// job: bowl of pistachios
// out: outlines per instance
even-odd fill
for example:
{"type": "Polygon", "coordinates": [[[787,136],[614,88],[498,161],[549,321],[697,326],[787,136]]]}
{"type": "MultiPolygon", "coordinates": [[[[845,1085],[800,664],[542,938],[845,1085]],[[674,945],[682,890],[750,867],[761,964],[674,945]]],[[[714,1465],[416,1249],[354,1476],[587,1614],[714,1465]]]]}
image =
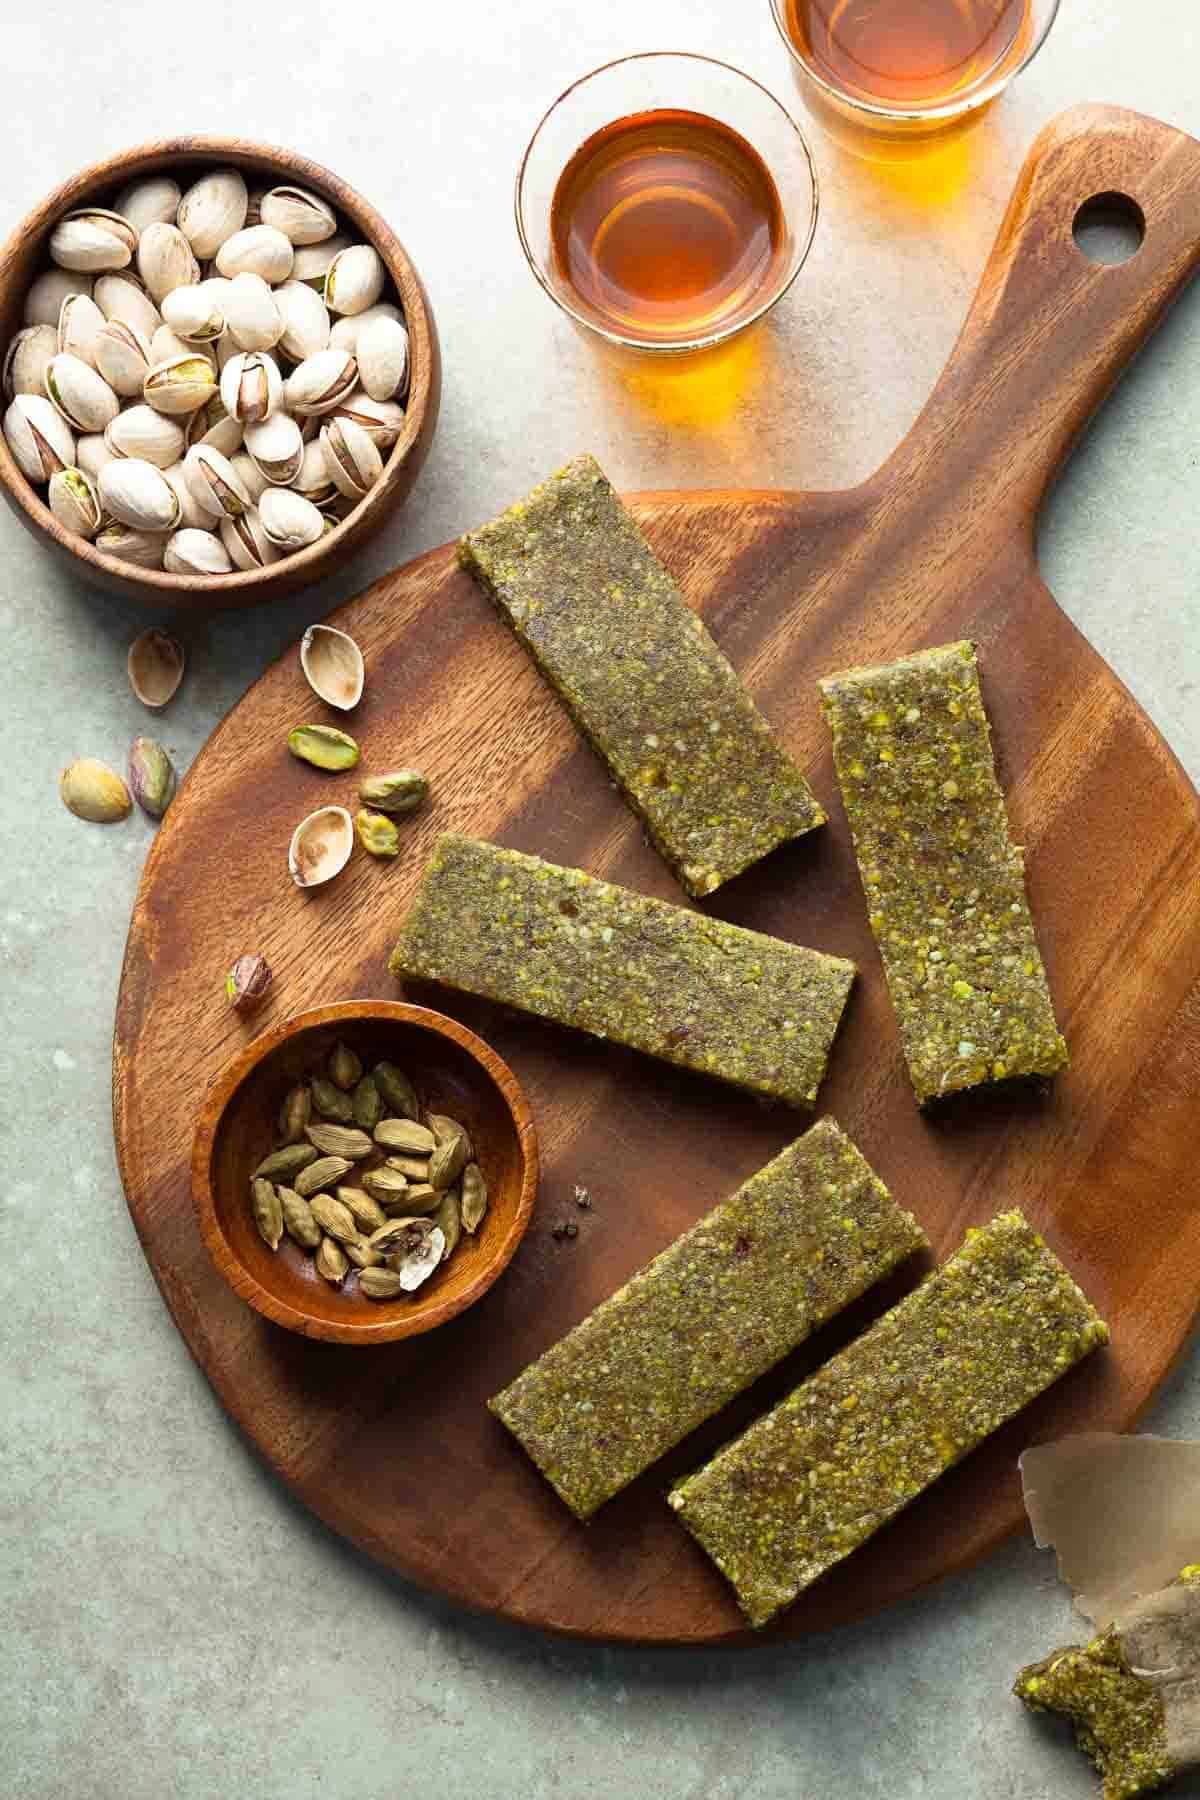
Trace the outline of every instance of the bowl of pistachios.
{"type": "Polygon", "coordinates": [[[207,1095],[192,1147],[192,1191],[201,1233],[215,1266],[238,1295],[272,1321],[308,1336],[345,1343],[374,1344],[424,1333],[457,1316],[483,1296],[507,1267],[529,1224],[538,1183],[538,1151],[531,1113],[516,1078],[495,1052],[460,1022],[431,1010],[398,1002],[353,1001],[311,1009],[264,1030],[238,1055],[207,1095]]]}
{"type": "Polygon", "coordinates": [[[235,139],[190,136],[151,143],[84,170],[58,187],[13,231],[0,255],[0,345],[3,392],[0,487],[22,523],[90,583],[155,604],[238,606],[295,591],[334,572],[385,523],[415,482],[437,423],[441,364],[434,320],[420,277],[398,237],[374,208],[336,176],[300,155],[235,139]]]}

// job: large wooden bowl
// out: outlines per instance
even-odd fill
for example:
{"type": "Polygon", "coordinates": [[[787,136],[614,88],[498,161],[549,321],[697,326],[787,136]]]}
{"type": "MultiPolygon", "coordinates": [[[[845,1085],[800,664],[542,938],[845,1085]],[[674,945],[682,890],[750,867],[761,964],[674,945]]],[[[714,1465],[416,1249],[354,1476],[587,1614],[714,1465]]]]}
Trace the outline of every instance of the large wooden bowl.
{"type": "Polygon", "coordinates": [[[0,436],[0,479],[5,499],[27,529],[86,580],[109,591],[154,605],[229,607],[249,605],[295,592],[335,572],[375,534],[407,496],[422,466],[436,425],[441,387],[440,351],[432,311],[419,275],[399,239],[370,204],[332,173],[294,152],[233,138],[193,136],[155,141],[88,167],[56,188],[18,225],[0,251],[0,347],[6,346],[21,325],[25,295],[36,275],[48,262],[47,242],[53,226],[65,214],[86,204],[108,205],[125,183],[157,173],[172,173],[183,188],[203,168],[230,164],[242,170],[252,184],[290,182],[317,191],[342,215],[350,228],[377,248],[400,298],[410,336],[411,372],[404,430],[386,459],[382,478],[347,520],[317,543],[262,570],[211,577],[183,576],[139,568],[100,553],[91,543],[66,531],[50,512],[43,495],[26,480],[0,436]]]}
{"type": "Polygon", "coordinates": [[[538,1185],[538,1149],[530,1110],[516,1079],[498,1055],[460,1022],[421,1007],[387,1001],[351,1001],[309,1009],[263,1032],[228,1066],[207,1095],[192,1147],[192,1192],[202,1235],[213,1262],[237,1294],[268,1318],[308,1337],[369,1346],[421,1334],[455,1317],[483,1295],[508,1265],[528,1226],[538,1185]],[[313,1259],[286,1236],[272,1253],[253,1225],[249,1202],[251,1173],[277,1142],[274,1124],[288,1088],[319,1073],[337,1041],[347,1042],[367,1067],[385,1059],[408,1072],[423,1107],[448,1114],[466,1126],[490,1191],[487,1211],[474,1237],[464,1233],[456,1252],[415,1294],[380,1303],[360,1294],[354,1269],[339,1289],[317,1274],[313,1259]]]}

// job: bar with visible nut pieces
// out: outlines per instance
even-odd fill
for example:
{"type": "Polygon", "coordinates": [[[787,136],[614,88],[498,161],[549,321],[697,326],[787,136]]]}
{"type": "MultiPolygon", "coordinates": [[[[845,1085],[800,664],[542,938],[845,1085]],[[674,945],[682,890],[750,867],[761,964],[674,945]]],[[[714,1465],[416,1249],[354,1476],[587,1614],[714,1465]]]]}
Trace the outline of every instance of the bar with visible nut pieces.
{"type": "Polygon", "coordinates": [[[973,1232],[945,1264],[873,1326],[670,1493],[670,1505],[732,1585],[749,1623],[759,1628],[1099,1344],[1107,1341],[1107,1328],[1076,1283],[1019,1212],[1012,1210],[973,1232]]]}
{"type": "Polygon", "coordinates": [[[440,838],[389,963],[393,974],[437,981],[593,1034],[797,1106],[813,1106],[854,974],[852,963],[648,897],[529,855],[448,833],[440,838]]]}
{"type": "Polygon", "coordinates": [[[1012,843],[1002,790],[997,779],[974,645],[960,642],[913,654],[889,665],[849,670],[820,681],[824,708],[832,733],[836,768],[852,832],[873,933],[880,950],[914,1091],[921,1105],[962,1088],[1012,1077],[1055,1074],[1070,1060],[1056,1020],[1025,890],[1023,850],[1012,843]]]}
{"type": "Polygon", "coordinates": [[[782,748],[735,672],[652,549],[593,458],[584,454],[571,462],[502,516],[461,539],[460,558],[495,604],[609,769],[659,851],[690,895],[705,896],[783,843],[823,824],[826,816],[797,766],[782,748]]]}
{"type": "Polygon", "coordinates": [[[856,1147],[833,1120],[823,1119],[661,1253],[488,1403],[578,1518],[585,1519],[830,1318],[927,1242],[919,1224],[893,1200],[856,1147]]]}

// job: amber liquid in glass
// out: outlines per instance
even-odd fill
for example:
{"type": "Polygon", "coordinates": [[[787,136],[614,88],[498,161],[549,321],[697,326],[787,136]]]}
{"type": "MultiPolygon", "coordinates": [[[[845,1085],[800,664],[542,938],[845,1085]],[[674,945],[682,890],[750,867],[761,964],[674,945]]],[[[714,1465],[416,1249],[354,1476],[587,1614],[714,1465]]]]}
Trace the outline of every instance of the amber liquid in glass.
{"type": "Polygon", "coordinates": [[[552,204],[550,226],[557,268],[589,319],[620,336],[678,346],[725,330],[751,314],[785,253],[784,217],[775,183],[760,156],[740,134],[705,114],[665,109],[621,118],[589,138],[575,153],[558,180],[552,204]]]}
{"type": "Polygon", "coordinates": [[[931,106],[950,101],[979,84],[1012,48],[1026,16],[1027,0],[786,0],[787,29],[801,54],[830,86],[849,97],[906,107],[931,106]]]}

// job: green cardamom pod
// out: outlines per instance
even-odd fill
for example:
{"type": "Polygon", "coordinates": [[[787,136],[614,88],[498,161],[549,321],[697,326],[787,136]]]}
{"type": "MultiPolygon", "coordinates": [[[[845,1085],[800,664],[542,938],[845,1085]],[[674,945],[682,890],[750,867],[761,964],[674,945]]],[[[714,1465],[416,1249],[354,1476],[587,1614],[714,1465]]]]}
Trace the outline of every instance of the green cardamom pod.
{"type": "Polygon", "coordinates": [[[413,1120],[401,1118],[385,1118],[374,1128],[374,1141],[386,1150],[421,1156],[431,1156],[436,1146],[436,1140],[430,1130],[413,1120]]]}
{"type": "Polygon", "coordinates": [[[488,1201],[487,1187],[478,1165],[472,1161],[463,1169],[461,1185],[461,1203],[462,1223],[467,1232],[474,1234],[482,1220],[487,1209],[488,1201]]]}
{"type": "Polygon", "coordinates": [[[419,771],[407,768],[365,779],[360,786],[359,793],[364,804],[383,813],[401,815],[416,809],[427,796],[429,786],[427,778],[419,771]]]}
{"type": "Polygon", "coordinates": [[[296,1176],[293,1184],[296,1190],[302,1197],[309,1198],[325,1188],[335,1185],[353,1166],[350,1160],[337,1156],[330,1155],[319,1158],[306,1167],[296,1176]]]}
{"type": "Polygon", "coordinates": [[[336,1123],[348,1126],[353,1123],[353,1104],[349,1095],[326,1078],[316,1077],[311,1081],[310,1088],[314,1108],[323,1117],[336,1123]]]}
{"type": "Polygon", "coordinates": [[[329,1077],[338,1088],[348,1091],[354,1088],[362,1074],[362,1063],[356,1055],[345,1043],[338,1041],[330,1055],[328,1066],[329,1077]]]}
{"type": "Polygon", "coordinates": [[[309,1202],[289,1187],[279,1186],[278,1192],[282,1213],[283,1225],[295,1242],[305,1249],[316,1249],[321,1241],[322,1231],[313,1216],[309,1202]]]}
{"type": "Polygon", "coordinates": [[[311,1144],[297,1142],[280,1148],[263,1159],[254,1171],[255,1177],[290,1180],[318,1159],[318,1151],[311,1144]]]}
{"type": "Polygon", "coordinates": [[[470,1157],[470,1139],[465,1127],[458,1121],[446,1115],[430,1112],[425,1113],[425,1122],[432,1133],[438,1145],[453,1137],[460,1136],[466,1141],[468,1149],[468,1161],[470,1157]]]}
{"type": "Polygon", "coordinates": [[[366,1297],[378,1300],[395,1298],[404,1291],[404,1286],[398,1273],[388,1268],[371,1266],[363,1269],[359,1277],[359,1289],[366,1297]]]}
{"type": "Polygon", "coordinates": [[[360,1271],[371,1269],[382,1262],[382,1256],[362,1239],[344,1240],[342,1247],[349,1262],[360,1271]]]}
{"type": "Polygon", "coordinates": [[[354,1218],[348,1207],[327,1193],[319,1192],[312,1197],[310,1204],[313,1218],[323,1231],[343,1244],[356,1240],[360,1235],[354,1218]]]}
{"type": "Polygon", "coordinates": [[[345,771],[358,764],[360,754],[357,742],[348,734],[335,727],[324,725],[302,725],[289,732],[287,740],[289,750],[297,757],[320,769],[330,771],[345,771]]]}
{"type": "Polygon", "coordinates": [[[305,1130],[311,1115],[311,1095],[307,1084],[297,1084],[288,1093],[281,1108],[278,1124],[279,1134],[285,1146],[303,1142],[305,1130]]]}
{"type": "Polygon", "coordinates": [[[445,1244],[442,1254],[442,1262],[448,1261],[459,1241],[462,1229],[460,1196],[457,1188],[452,1187],[444,1193],[437,1209],[431,1216],[433,1224],[442,1230],[445,1238],[445,1244]]]}
{"type": "Polygon", "coordinates": [[[372,1132],[383,1116],[383,1102],[374,1079],[371,1075],[364,1075],[354,1088],[352,1096],[352,1105],[355,1124],[364,1131],[372,1132]]]}
{"type": "Polygon", "coordinates": [[[283,1231],[283,1218],[280,1200],[272,1183],[266,1179],[256,1178],[252,1182],[252,1210],[255,1224],[261,1237],[272,1251],[277,1250],[283,1231]]]}
{"type": "Polygon", "coordinates": [[[393,1064],[381,1061],[373,1070],[373,1078],[384,1103],[391,1113],[402,1118],[414,1120],[418,1119],[420,1110],[416,1093],[409,1078],[393,1064]]]}
{"type": "Polygon", "coordinates": [[[335,1124],[311,1124],[306,1127],[306,1135],[310,1143],[323,1154],[345,1157],[353,1161],[360,1160],[372,1154],[375,1147],[369,1135],[354,1128],[340,1126],[335,1124]]]}
{"type": "Polygon", "coordinates": [[[428,1168],[428,1181],[436,1190],[446,1190],[454,1184],[462,1173],[469,1159],[470,1147],[465,1134],[460,1134],[440,1142],[431,1155],[428,1168]]]}
{"type": "Polygon", "coordinates": [[[350,1186],[340,1185],[336,1189],[336,1198],[344,1204],[352,1214],[361,1231],[368,1234],[386,1224],[386,1215],[380,1204],[363,1189],[350,1186]]]}
{"type": "Polygon", "coordinates": [[[322,1236],[314,1261],[315,1268],[322,1277],[333,1284],[340,1284],[348,1272],[349,1264],[342,1246],[330,1236],[322,1236]]]}
{"type": "Polygon", "coordinates": [[[367,853],[380,858],[396,858],[399,853],[399,833],[394,823],[383,814],[362,809],[355,816],[355,829],[360,842],[367,853]]]}

